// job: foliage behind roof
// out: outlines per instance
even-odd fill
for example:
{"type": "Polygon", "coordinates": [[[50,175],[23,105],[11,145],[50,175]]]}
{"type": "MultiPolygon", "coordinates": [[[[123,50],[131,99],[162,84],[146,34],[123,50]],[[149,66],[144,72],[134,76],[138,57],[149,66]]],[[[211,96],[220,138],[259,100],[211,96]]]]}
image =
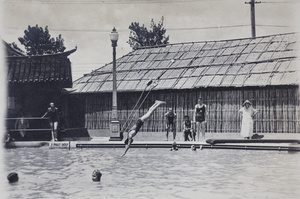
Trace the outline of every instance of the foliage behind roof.
{"type": "Polygon", "coordinates": [[[6,55],[10,57],[14,57],[15,56],[19,57],[22,56],[26,56],[25,54],[18,49],[17,49],[12,45],[14,44],[9,44],[6,42],[2,40],[2,42],[6,50],[6,55]]]}
{"type": "MultiPolygon", "coordinates": [[[[238,87],[259,86],[298,85],[300,81],[299,74],[300,66],[298,63],[297,53],[299,53],[297,46],[299,33],[288,33],[254,38],[246,38],[229,40],[198,42],[174,44],[168,45],[164,47],[151,47],[136,50],[122,57],[117,60],[117,86],[118,92],[127,91],[141,91],[151,79],[158,81],[158,86],[154,89],[158,90],[167,89],[187,89],[211,87],[238,87]]],[[[111,92],[112,88],[112,63],[110,63],[80,78],[73,83],[73,93],[111,92]]]]}

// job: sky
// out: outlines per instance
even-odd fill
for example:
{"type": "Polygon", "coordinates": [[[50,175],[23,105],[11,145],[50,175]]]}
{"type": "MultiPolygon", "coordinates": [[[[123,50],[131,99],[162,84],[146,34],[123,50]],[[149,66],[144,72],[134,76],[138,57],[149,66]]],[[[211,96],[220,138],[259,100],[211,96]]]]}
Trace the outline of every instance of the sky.
{"type": "MultiPolygon", "coordinates": [[[[2,19],[0,23],[0,37],[5,41],[9,43],[15,42],[21,49],[22,47],[17,37],[22,37],[28,25],[33,26],[37,24],[41,27],[48,26],[51,36],[55,37],[61,34],[65,41],[66,50],[71,50],[77,46],[77,51],[69,56],[72,63],[72,67],[73,81],[88,73],[112,61],[112,49],[109,34],[114,26],[119,33],[119,37],[117,49],[117,58],[133,51],[127,42],[129,38],[129,25],[133,22],[138,22],[149,28],[152,18],[157,24],[163,15],[164,19],[164,25],[170,38],[170,43],[177,43],[232,39],[251,37],[250,16],[250,5],[244,3],[251,0],[0,0],[2,19]]],[[[300,0],[262,0],[255,5],[256,27],[256,35],[260,36],[299,31],[300,27],[299,21],[300,5],[300,0]]]]}

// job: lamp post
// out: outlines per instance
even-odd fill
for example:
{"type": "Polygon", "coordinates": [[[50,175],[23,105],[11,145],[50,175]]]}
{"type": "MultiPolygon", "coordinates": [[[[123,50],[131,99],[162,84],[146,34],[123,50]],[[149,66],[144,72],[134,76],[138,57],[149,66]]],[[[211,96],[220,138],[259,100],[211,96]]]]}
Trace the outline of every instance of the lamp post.
{"type": "Polygon", "coordinates": [[[119,133],[120,127],[120,126],[117,115],[117,92],[116,73],[116,51],[117,43],[119,35],[115,28],[113,28],[112,33],[111,31],[110,38],[112,43],[113,51],[113,67],[112,71],[113,79],[112,100],[112,110],[110,126],[110,141],[114,141],[121,140],[120,131],[119,133]]]}

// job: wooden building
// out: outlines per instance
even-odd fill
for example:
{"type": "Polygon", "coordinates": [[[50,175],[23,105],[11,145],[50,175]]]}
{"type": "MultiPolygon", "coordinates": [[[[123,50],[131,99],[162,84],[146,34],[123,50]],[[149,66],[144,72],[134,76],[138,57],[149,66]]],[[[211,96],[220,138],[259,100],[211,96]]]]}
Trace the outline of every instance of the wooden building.
{"type": "Polygon", "coordinates": [[[71,88],[72,84],[71,63],[68,57],[71,54],[76,51],[76,49],[51,55],[44,55],[28,56],[23,54],[5,42],[4,43],[6,50],[6,64],[7,72],[8,94],[8,117],[21,117],[20,113],[26,114],[27,117],[39,117],[45,113],[51,101],[55,102],[58,106],[62,103],[60,99],[61,97],[61,92],[62,88],[71,88]]]}
{"type": "MultiPolygon", "coordinates": [[[[149,80],[155,80],[158,84],[149,95],[135,117],[140,116],[146,112],[156,99],[167,101],[166,107],[159,107],[150,120],[144,124],[142,131],[164,131],[165,125],[164,114],[169,107],[173,107],[178,116],[177,129],[180,130],[184,114],[192,116],[197,97],[201,96],[208,107],[207,132],[240,132],[240,119],[238,112],[244,100],[248,99],[259,112],[256,118],[254,131],[260,133],[299,133],[300,128],[299,85],[299,72],[300,68],[297,47],[299,33],[289,33],[250,38],[227,40],[184,43],[172,44],[161,47],[152,47],[139,49],[117,59],[118,119],[123,125],[149,80]]],[[[85,75],[73,82],[73,87],[68,94],[69,106],[78,108],[78,121],[84,121],[84,126],[89,129],[108,129],[111,111],[112,73],[112,62],[85,75]]],[[[71,110],[70,115],[74,114],[71,110]]]]}
{"type": "MultiPolygon", "coordinates": [[[[41,117],[46,112],[50,102],[54,102],[61,112],[63,118],[65,113],[64,104],[65,102],[62,93],[63,88],[72,88],[72,82],[71,63],[68,56],[76,51],[76,49],[51,55],[44,55],[28,56],[16,49],[11,45],[3,41],[3,44],[5,48],[6,55],[5,60],[6,58],[7,84],[8,89],[7,98],[7,118],[30,117],[41,117]]],[[[14,120],[10,119],[7,123],[7,129],[14,129],[14,120]]],[[[48,121],[44,121],[41,128],[45,128],[45,125],[49,126],[48,121]]],[[[37,126],[41,126],[40,121],[35,122],[37,126]]]]}

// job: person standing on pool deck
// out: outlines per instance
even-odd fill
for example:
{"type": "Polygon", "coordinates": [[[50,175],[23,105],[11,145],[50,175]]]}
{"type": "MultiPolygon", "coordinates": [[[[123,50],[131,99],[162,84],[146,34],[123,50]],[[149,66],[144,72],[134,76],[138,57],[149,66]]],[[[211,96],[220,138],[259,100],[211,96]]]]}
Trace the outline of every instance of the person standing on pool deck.
{"type": "Polygon", "coordinates": [[[173,139],[175,142],[176,136],[176,120],[177,116],[175,112],[174,112],[172,108],[169,108],[169,110],[165,115],[167,124],[166,125],[166,141],[168,141],[168,137],[170,129],[172,128],[173,134],[173,139]]]}
{"type": "Polygon", "coordinates": [[[198,97],[198,104],[195,105],[194,113],[194,117],[193,119],[196,124],[197,136],[199,142],[199,139],[201,133],[201,137],[204,141],[205,137],[205,130],[206,118],[205,120],[206,112],[206,105],[204,104],[203,103],[201,96],[199,99],[198,97]]]}
{"type": "Polygon", "coordinates": [[[189,139],[189,135],[194,142],[195,140],[195,133],[192,127],[192,122],[187,114],[186,116],[184,116],[185,121],[184,121],[183,125],[183,129],[184,141],[190,141],[189,139]]]}
{"type": "Polygon", "coordinates": [[[243,103],[242,107],[243,106],[239,111],[239,113],[242,117],[241,134],[242,137],[246,139],[250,139],[252,137],[253,133],[253,120],[254,116],[259,112],[257,110],[253,108],[251,102],[248,100],[247,100],[243,103]]]}
{"type": "Polygon", "coordinates": [[[125,151],[123,155],[121,156],[124,156],[127,152],[129,150],[130,146],[133,141],[133,138],[138,132],[146,120],[149,119],[152,114],[160,105],[165,104],[167,103],[163,101],[160,101],[156,100],[154,104],[150,107],[147,113],[138,119],[135,125],[129,129],[128,136],[126,137],[128,137],[125,141],[125,151]]]}
{"type": "Polygon", "coordinates": [[[58,108],[57,109],[52,101],[50,104],[50,106],[47,111],[42,117],[43,118],[47,116],[49,117],[49,120],[51,129],[51,133],[52,137],[51,141],[59,141],[57,140],[58,118],[59,115],[58,108]]]}
{"type": "Polygon", "coordinates": [[[17,119],[15,125],[15,129],[19,130],[19,132],[23,139],[25,137],[26,133],[25,128],[26,130],[29,126],[29,125],[28,121],[24,118],[24,114],[22,113],[20,118],[17,119]]]}

